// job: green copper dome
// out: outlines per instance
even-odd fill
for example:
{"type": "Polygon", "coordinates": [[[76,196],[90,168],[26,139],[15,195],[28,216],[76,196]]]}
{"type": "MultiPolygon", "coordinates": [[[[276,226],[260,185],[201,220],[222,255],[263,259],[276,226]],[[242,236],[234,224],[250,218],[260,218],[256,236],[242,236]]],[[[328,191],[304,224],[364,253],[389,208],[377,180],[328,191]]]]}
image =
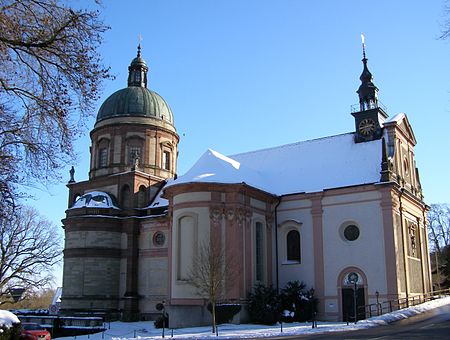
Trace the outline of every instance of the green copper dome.
{"type": "Polygon", "coordinates": [[[111,118],[134,117],[146,117],[159,119],[173,125],[173,115],[169,106],[161,96],[155,92],[147,89],[147,74],[148,68],[145,62],[141,57],[139,45],[137,57],[133,59],[129,67],[128,87],[118,91],[109,96],[101,106],[97,116],[97,122],[111,118]]]}
{"type": "Polygon", "coordinates": [[[110,118],[130,116],[139,116],[155,118],[163,120],[173,125],[173,115],[171,110],[166,102],[159,94],[144,87],[130,86],[114,93],[109,97],[105,101],[100,108],[97,117],[97,122],[110,118]]]}

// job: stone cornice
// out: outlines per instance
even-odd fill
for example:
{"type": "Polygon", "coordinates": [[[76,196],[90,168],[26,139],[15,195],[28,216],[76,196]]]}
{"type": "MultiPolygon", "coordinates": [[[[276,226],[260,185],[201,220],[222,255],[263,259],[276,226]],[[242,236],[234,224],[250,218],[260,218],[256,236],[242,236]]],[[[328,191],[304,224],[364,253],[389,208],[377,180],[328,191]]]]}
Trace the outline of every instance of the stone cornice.
{"type": "Polygon", "coordinates": [[[127,257],[126,251],[122,249],[118,248],[67,248],[63,251],[65,259],[74,258],[114,258],[118,259],[127,257]]]}
{"type": "Polygon", "coordinates": [[[272,203],[276,202],[277,196],[270,193],[265,192],[256,188],[250,186],[244,183],[233,184],[215,183],[180,183],[182,184],[173,185],[168,187],[164,189],[163,197],[170,199],[170,197],[176,196],[176,195],[188,192],[210,192],[233,193],[239,192],[246,196],[264,201],[268,201],[272,203]]]}

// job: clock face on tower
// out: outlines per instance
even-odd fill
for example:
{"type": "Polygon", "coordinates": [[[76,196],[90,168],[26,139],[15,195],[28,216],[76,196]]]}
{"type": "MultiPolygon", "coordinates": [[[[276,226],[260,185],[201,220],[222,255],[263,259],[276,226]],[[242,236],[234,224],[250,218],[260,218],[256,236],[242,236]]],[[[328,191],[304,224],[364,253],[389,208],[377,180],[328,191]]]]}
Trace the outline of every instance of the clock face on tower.
{"type": "Polygon", "coordinates": [[[368,137],[374,133],[376,129],[376,125],[374,120],[373,119],[365,118],[367,119],[363,119],[359,124],[358,129],[360,134],[365,137],[368,137]]]}

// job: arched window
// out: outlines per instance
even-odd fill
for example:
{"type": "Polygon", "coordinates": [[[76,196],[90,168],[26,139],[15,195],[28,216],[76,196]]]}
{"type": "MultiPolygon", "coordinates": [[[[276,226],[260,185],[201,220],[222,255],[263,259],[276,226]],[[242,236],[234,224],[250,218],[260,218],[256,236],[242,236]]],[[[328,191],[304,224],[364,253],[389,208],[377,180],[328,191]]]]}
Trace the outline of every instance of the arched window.
{"type": "Polygon", "coordinates": [[[130,208],[131,206],[131,204],[130,189],[128,185],[124,185],[122,188],[121,193],[121,197],[120,199],[122,208],[130,208]]]}
{"type": "Polygon", "coordinates": [[[138,207],[141,208],[145,207],[147,205],[146,196],[146,190],[145,186],[141,185],[139,188],[138,195],[138,207]]]}
{"type": "Polygon", "coordinates": [[[264,277],[264,245],[263,224],[260,222],[256,222],[255,227],[255,277],[256,281],[263,281],[264,277]]]}
{"type": "Polygon", "coordinates": [[[292,230],[287,233],[286,239],[287,245],[287,260],[289,261],[293,261],[300,262],[301,260],[300,236],[300,233],[296,230],[292,230]]]}
{"type": "Polygon", "coordinates": [[[108,164],[108,152],[107,148],[100,148],[99,151],[99,167],[106,167],[108,164]]]}
{"type": "Polygon", "coordinates": [[[127,152],[126,157],[127,157],[126,161],[128,165],[138,165],[142,166],[144,164],[143,151],[143,144],[144,140],[140,137],[136,136],[133,136],[127,139],[127,152]]]}
{"type": "Polygon", "coordinates": [[[190,271],[193,265],[194,260],[198,245],[198,224],[198,220],[196,215],[192,214],[193,215],[185,215],[179,218],[178,221],[177,231],[178,245],[177,249],[178,251],[177,263],[178,261],[177,270],[177,280],[187,280],[189,276],[190,271]]]}
{"type": "Polygon", "coordinates": [[[128,164],[130,165],[137,164],[135,163],[140,164],[141,160],[141,147],[139,146],[131,146],[130,148],[129,146],[128,160],[128,164]]]}
{"type": "Polygon", "coordinates": [[[100,168],[107,167],[109,162],[108,156],[109,146],[109,140],[105,138],[102,138],[98,143],[97,147],[98,151],[97,162],[98,168],[100,168]]]}

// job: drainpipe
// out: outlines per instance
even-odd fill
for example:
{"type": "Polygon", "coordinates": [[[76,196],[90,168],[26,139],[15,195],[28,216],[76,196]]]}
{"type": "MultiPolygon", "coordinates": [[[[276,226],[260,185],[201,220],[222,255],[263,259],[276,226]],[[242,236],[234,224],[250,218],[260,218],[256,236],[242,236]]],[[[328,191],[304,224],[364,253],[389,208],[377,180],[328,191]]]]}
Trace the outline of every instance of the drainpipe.
{"type": "Polygon", "coordinates": [[[279,292],[279,272],[278,253],[278,213],[277,209],[281,202],[281,198],[279,197],[278,196],[278,201],[275,207],[275,212],[274,210],[275,218],[275,249],[276,255],[275,253],[276,259],[276,288],[278,294],[279,292]]]}

